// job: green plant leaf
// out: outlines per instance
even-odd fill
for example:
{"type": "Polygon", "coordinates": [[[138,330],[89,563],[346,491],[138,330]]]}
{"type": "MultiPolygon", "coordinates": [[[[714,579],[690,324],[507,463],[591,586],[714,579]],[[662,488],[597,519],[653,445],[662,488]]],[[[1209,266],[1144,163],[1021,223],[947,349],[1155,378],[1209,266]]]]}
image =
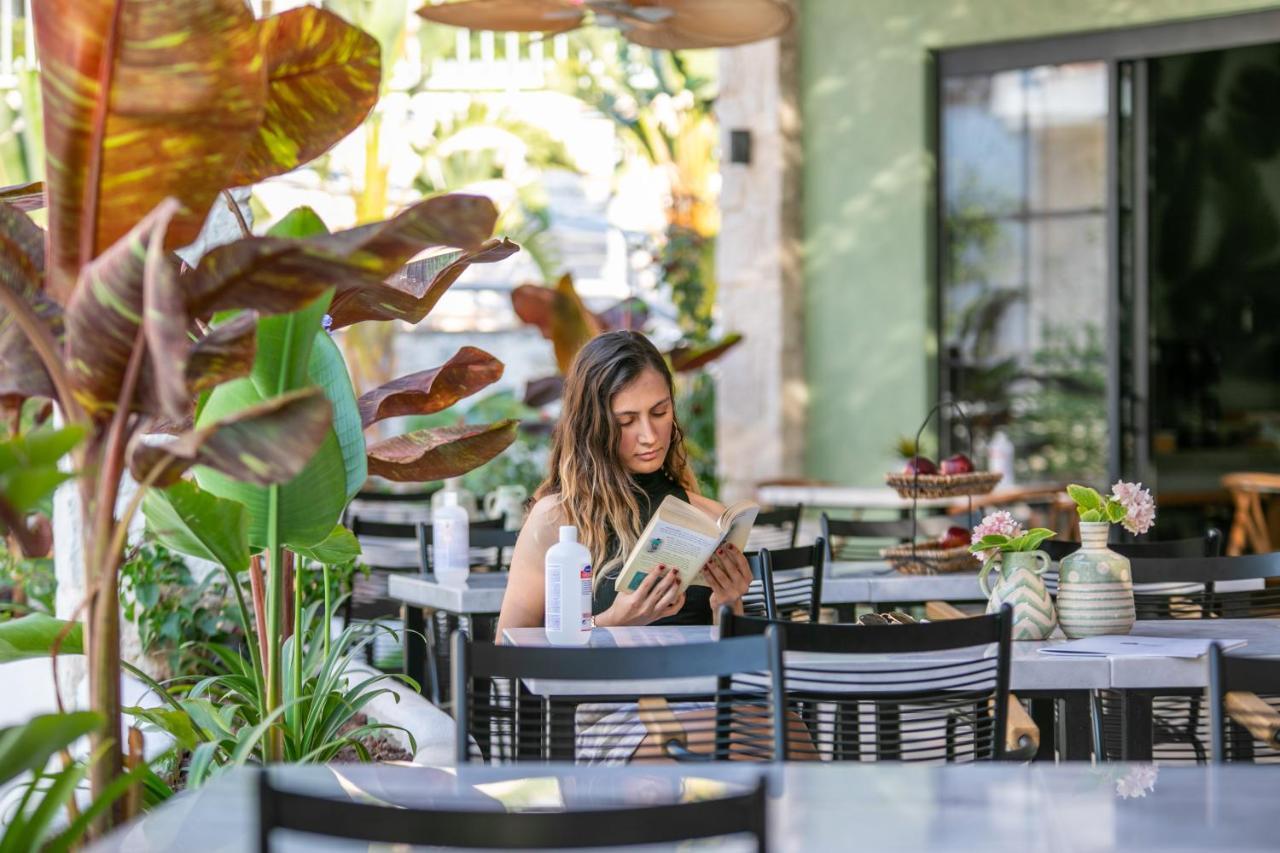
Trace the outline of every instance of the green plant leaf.
{"type": "Polygon", "coordinates": [[[78,711],[61,714],[38,715],[22,725],[0,728],[0,785],[27,771],[38,771],[44,768],[53,755],[102,725],[102,715],[89,711],[78,711]]]}
{"type": "Polygon", "coordinates": [[[1097,522],[1106,521],[1104,509],[1093,509],[1087,510],[1078,507],[1079,516],[1082,522],[1097,522]]]}
{"type": "Polygon", "coordinates": [[[213,561],[236,573],[247,570],[250,558],[248,536],[249,517],[245,506],[233,500],[224,499],[202,490],[192,481],[183,480],[165,489],[151,489],[145,497],[142,508],[150,531],[163,543],[178,552],[213,561]]]}
{"type": "Polygon", "coordinates": [[[29,432],[18,438],[0,442],[0,475],[16,469],[28,468],[36,466],[55,466],[60,459],[80,442],[84,435],[83,427],[69,426],[55,430],[41,430],[29,432]]]}
{"type": "Polygon", "coordinates": [[[359,400],[361,422],[365,428],[383,419],[411,415],[428,415],[444,410],[501,378],[504,368],[502,363],[485,351],[474,347],[465,346],[440,367],[408,375],[392,381],[362,395],[359,400]]]}
{"type": "Polygon", "coordinates": [[[1103,507],[1104,503],[1102,496],[1092,488],[1071,483],[1067,488],[1068,494],[1077,505],[1079,511],[1099,509],[1103,507]]]}
{"type": "Polygon", "coordinates": [[[297,547],[291,548],[298,554],[321,564],[334,565],[347,562],[361,555],[361,548],[357,539],[351,531],[339,523],[323,541],[309,548],[297,547]]]}
{"type": "Polygon", "coordinates": [[[505,450],[515,439],[518,422],[512,418],[495,423],[420,430],[380,442],[369,449],[369,470],[372,474],[396,481],[422,482],[459,476],[485,463],[505,450]]]}
{"type": "Polygon", "coordinates": [[[134,706],[122,708],[123,712],[148,723],[171,736],[179,747],[185,750],[191,750],[205,740],[197,731],[187,713],[168,707],[143,708],[134,706]]]}
{"type": "Polygon", "coordinates": [[[1124,520],[1127,515],[1127,510],[1125,506],[1118,501],[1112,499],[1108,499],[1106,505],[1105,512],[1106,520],[1112,523],[1118,523],[1124,520]]]}
{"type": "Polygon", "coordinates": [[[1010,541],[1009,537],[1003,534],[987,534],[978,542],[971,545],[969,550],[975,553],[988,550],[993,548],[1002,549],[1009,545],[1010,541]]]}
{"type": "MultiPolygon", "coordinates": [[[[299,312],[262,319],[259,323],[257,357],[250,378],[231,381],[213,390],[201,411],[197,428],[257,405],[269,396],[312,386],[309,367],[328,298],[321,297],[299,312]]],[[[347,502],[348,470],[339,440],[331,424],[317,451],[294,478],[280,485],[279,531],[281,544],[306,547],[323,540],[331,531],[347,502]]],[[[251,548],[267,547],[268,487],[240,481],[208,467],[197,466],[194,475],[202,488],[219,497],[237,501],[246,507],[250,517],[249,538],[251,548]]],[[[326,407],[333,411],[326,395],[326,407]]]]}
{"type": "Polygon", "coordinates": [[[1044,528],[1033,528],[1022,535],[1020,539],[1025,540],[1022,547],[1018,550],[1027,551],[1032,551],[1038,549],[1043,542],[1050,539],[1056,535],[1054,531],[1044,528]]]}
{"type": "Polygon", "coordinates": [[[367,450],[361,419],[361,413],[343,354],[327,333],[321,332],[316,335],[309,366],[310,376],[323,390],[331,405],[333,416],[333,429],[342,455],[346,476],[346,497],[349,502],[368,481],[367,450]]]}
{"type": "Polygon", "coordinates": [[[57,638],[68,625],[72,626],[59,647],[59,654],[83,654],[83,629],[80,623],[72,623],[43,614],[35,613],[16,619],[0,622],[0,664],[20,660],[50,656],[57,638]]]}

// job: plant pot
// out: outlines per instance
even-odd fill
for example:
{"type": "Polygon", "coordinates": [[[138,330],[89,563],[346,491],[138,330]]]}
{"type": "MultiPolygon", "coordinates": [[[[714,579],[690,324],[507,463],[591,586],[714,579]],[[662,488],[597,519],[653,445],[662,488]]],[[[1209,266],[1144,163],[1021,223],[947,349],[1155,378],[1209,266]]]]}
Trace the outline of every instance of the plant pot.
{"type": "Polygon", "coordinates": [[[1052,563],[1046,552],[1038,551],[1001,553],[987,562],[979,576],[979,585],[988,598],[987,613],[996,613],[1005,603],[1011,606],[1013,619],[1011,633],[1012,640],[1046,640],[1054,629],[1057,619],[1053,602],[1044,585],[1042,574],[1052,563]],[[993,588],[988,588],[987,577],[992,568],[997,568],[998,574],[993,588]]]}
{"type": "Polygon", "coordinates": [[[1104,522],[1080,522],[1082,548],[1061,560],[1057,605],[1059,622],[1066,636],[1073,639],[1099,635],[1129,634],[1135,619],[1135,611],[1130,561],[1107,548],[1107,538],[1111,524],[1104,522]]]}

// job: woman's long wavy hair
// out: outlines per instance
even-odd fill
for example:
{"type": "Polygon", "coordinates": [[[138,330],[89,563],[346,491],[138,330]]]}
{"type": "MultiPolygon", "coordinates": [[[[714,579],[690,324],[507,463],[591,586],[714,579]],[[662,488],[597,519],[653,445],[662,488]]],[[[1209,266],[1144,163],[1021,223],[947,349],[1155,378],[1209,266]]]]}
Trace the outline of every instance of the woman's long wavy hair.
{"type": "Polygon", "coordinates": [[[621,429],[611,411],[612,398],[649,368],[659,372],[672,395],[672,432],[662,471],[690,492],[696,492],[696,483],[688,465],[683,434],[674,411],[674,383],[665,359],[646,337],[634,331],[614,331],[597,336],[578,352],[565,379],[561,415],[554,433],[547,477],[533,497],[558,496],[562,523],[577,526],[581,543],[590,551],[594,566],[593,589],[620,567],[641,534],[641,512],[630,474],[620,456],[621,429]],[[616,534],[616,546],[608,554],[610,529],[616,534]]]}

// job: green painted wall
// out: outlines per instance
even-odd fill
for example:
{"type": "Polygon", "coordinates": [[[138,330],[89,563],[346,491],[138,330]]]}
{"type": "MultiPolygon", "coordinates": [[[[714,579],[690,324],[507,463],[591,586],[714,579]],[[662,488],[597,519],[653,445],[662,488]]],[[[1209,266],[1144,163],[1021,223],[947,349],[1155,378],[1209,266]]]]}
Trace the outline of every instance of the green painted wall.
{"type": "Polygon", "coordinates": [[[1277,7],[1278,3],[1243,0],[803,0],[801,7],[801,92],[804,134],[804,182],[806,371],[811,389],[806,467],[810,476],[853,484],[878,484],[892,459],[891,447],[897,435],[913,433],[926,412],[934,363],[927,318],[932,305],[928,271],[929,198],[932,163],[926,143],[927,54],[930,49],[1277,7]]]}

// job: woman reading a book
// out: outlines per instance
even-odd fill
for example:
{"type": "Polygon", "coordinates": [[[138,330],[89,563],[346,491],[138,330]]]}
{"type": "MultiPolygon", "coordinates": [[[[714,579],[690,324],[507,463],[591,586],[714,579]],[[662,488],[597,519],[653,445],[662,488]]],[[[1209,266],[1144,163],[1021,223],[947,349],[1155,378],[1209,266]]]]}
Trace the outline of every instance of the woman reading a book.
{"type": "Polygon", "coordinates": [[[562,413],[553,438],[548,477],[535,492],[535,503],[516,543],[498,626],[499,638],[505,628],[541,626],[544,614],[544,562],[546,551],[557,542],[559,525],[573,524],[593,558],[593,610],[597,627],[660,624],[711,624],[720,607],[727,604],[738,613],[753,574],[741,550],[726,543],[701,569],[708,586],[692,586],[682,593],[679,573],[664,566],[647,574],[634,591],[614,592],[616,576],[654,512],[667,496],[677,496],[716,521],[725,508],[697,493],[674,408],[672,376],[663,357],[648,339],[636,332],[617,331],[595,337],[577,355],[565,380],[562,413]]]}

